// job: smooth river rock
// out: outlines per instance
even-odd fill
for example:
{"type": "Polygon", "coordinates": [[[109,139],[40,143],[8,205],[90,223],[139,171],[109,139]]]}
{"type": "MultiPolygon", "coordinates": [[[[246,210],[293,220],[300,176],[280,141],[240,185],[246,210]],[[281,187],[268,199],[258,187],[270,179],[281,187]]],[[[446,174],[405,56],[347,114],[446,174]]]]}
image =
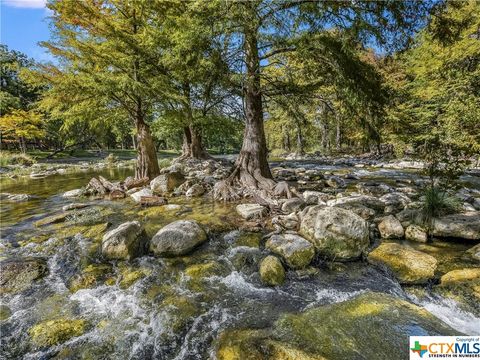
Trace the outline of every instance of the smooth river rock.
{"type": "Polygon", "coordinates": [[[404,230],[399,220],[390,214],[389,216],[384,217],[378,226],[379,231],[382,238],[388,239],[403,238],[404,234],[404,230]]]}
{"type": "Polygon", "coordinates": [[[359,257],[369,244],[369,234],[368,223],[363,219],[351,211],[336,207],[314,206],[303,210],[299,234],[305,238],[313,244],[319,253],[333,259],[341,261],[353,260],[359,257]]]}
{"type": "Polygon", "coordinates": [[[259,204],[239,204],[236,208],[237,213],[245,219],[248,220],[264,217],[267,213],[267,209],[266,207],[259,204]]]}
{"type": "Polygon", "coordinates": [[[116,228],[108,232],[103,236],[102,245],[102,255],[108,259],[118,259],[129,260],[144,255],[146,252],[148,240],[145,232],[141,224],[137,221],[133,221],[131,222],[127,222],[120,225],[116,228]]]}
{"type": "Polygon", "coordinates": [[[195,248],[207,240],[207,235],[205,231],[197,222],[193,221],[179,220],[167,225],[158,231],[151,240],[150,245],[150,249],[156,256],[179,256],[187,254],[195,248]]]}
{"type": "Polygon", "coordinates": [[[395,243],[383,243],[368,254],[368,261],[372,264],[385,266],[391,270],[400,283],[407,284],[422,284],[427,282],[434,277],[434,274],[437,267],[437,260],[432,256],[405,246],[395,243]]]}
{"type": "Polygon", "coordinates": [[[274,235],[269,238],[265,245],[266,248],[276,254],[281,256],[289,266],[295,269],[304,268],[310,264],[315,254],[314,246],[308,241],[300,236],[293,234],[281,234],[277,235],[274,235]]]}
{"type": "Polygon", "coordinates": [[[160,175],[152,180],[150,184],[151,189],[154,194],[159,195],[163,195],[173,191],[177,187],[185,182],[185,178],[181,172],[177,171],[174,171],[160,175]]]}
{"type": "Polygon", "coordinates": [[[277,257],[270,255],[263,259],[260,265],[259,271],[262,282],[266,285],[271,286],[275,286],[283,284],[285,280],[285,271],[281,262],[277,257]]]}

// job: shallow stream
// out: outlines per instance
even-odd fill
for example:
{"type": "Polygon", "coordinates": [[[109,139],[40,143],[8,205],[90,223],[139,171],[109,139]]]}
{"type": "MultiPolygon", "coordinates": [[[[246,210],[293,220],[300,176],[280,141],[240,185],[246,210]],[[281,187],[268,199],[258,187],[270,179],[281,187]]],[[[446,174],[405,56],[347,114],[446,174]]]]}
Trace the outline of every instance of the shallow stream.
{"type": "MultiPolygon", "coordinates": [[[[317,261],[311,273],[289,271],[284,286],[269,289],[261,284],[258,273],[258,263],[267,254],[260,245],[262,233],[235,230],[239,221],[233,204],[214,203],[208,200],[188,200],[184,198],[172,198],[169,203],[180,205],[170,211],[160,207],[142,208],[129,199],[116,200],[82,199],[91,206],[74,211],[64,222],[42,225],[35,222],[63,211],[62,207],[73,202],[61,196],[63,192],[84,186],[92,176],[102,175],[111,180],[121,180],[132,173],[127,169],[111,169],[98,172],[88,171],[65,175],[54,175],[41,179],[0,179],[1,192],[24,193],[36,196],[32,200],[18,203],[2,203],[0,207],[1,225],[1,259],[19,256],[40,256],[47,259],[49,274],[25,291],[15,294],[2,294],[1,307],[9,314],[0,318],[1,334],[0,357],[7,359],[199,359],[214,358],[217,337],[224,329],[264,328],[272,325],[281,314],[301,312],[312,307],[344,301],[368,290],[386,293],[418,304],[448,324],[460,333],[480,335],[480,310],[458,302],[453,298],[428,288],[403,287],[386,272],[360,261],[342,264],[317,261]],[[210,228],[209,240],[191,255],[173,259],[162,259],[146,256],[130,262],[104,262],[98,250],[104,231],[126,221],[141,220],[150,237],[164,225],[177,219],[194,219],[210,228]],[[62,344],[41,348],[32,343],[28,330],[36,324],[55,319],[84,319],[85,328],[81,335],[72,338],[62,344]]],[[[440,265],[444,271],[473,266],[462,260],[462,254],[473,244],[437,241],[427,245],[409,244],[432,254],[438,254],[440,265]]],[[[420,177],[411,171],[335,167],[321,167],[327,171],[342,173],[349,171],[357,175],[362,181],[369,180],[390,184],[396,181],[414,181],[420,177]]],[[[472,187],[477,187],[476,179],[472,177],[462,179],[472,187]]],[[[305,168],[317,168],[318,164],[294,163],[305,168]]]]}

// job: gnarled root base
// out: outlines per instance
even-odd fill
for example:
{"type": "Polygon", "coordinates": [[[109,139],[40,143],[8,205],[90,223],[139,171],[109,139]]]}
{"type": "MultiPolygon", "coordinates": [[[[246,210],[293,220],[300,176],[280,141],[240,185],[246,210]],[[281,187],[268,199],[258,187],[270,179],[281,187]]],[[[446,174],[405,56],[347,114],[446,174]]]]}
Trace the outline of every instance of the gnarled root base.
{"type": "Polygon", "coordinates": [[[229,177],[216,183],[213,190],[213,195],[216,200],[233,201],[248,197],[252,197],[259,204],[268,206],[272,210],[279,207],[279,198],[292,198],[292,192],[287,183],[283,181],[278,183],[261,175],[259,169],[252,174],[237,165],[229,177]]]}

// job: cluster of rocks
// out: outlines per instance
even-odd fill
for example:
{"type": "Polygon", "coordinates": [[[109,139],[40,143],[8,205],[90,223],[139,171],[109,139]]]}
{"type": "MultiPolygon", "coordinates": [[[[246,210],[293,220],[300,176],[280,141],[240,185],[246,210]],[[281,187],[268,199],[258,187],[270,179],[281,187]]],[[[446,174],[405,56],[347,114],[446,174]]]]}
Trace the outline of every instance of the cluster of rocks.
{"type": "MultiPolygon", "coordinates": [[[[430,235],[447,239],[452,238],[476,241],[480,240],[480,212],[475,209],[463,213],[448,215],[434,219],[429,231],[423,226],[421,204],[417,191],[405,183],[398,187],[370,182],[361,182],[355,185],[355,192],[346,193],[342,177],[334,176],[326,177],[319,173],[303,169],[286,169],[277,167],[273,170],[277,180],[296,181],[307,179],[321,185],[324,191],[305,190],[299,197],[280,200],[282,213],[272,217],[271,222],[276,229],[275,234],[266,239],[265,247],[272,255],[267,256],[260,265],[260,275],[266,285],[279,285],[285,280],[285,268],[296,269],[307,268],[316,257],[333,261],[349,261],[364,257],[372,264],[388,269],[401,283],[412,284],[424,283],[434,278],[437,270],[437,259],[408,245],[391,242],[404,239],[415,242],[426,243],[430,235]]],[[[239,204],[236,209],[238,214],[246,220],[265,218],[270,210],[260,203],[239,204]]],[[[479,198],[464,195],[464,200],[474,204],[479,198]]],[[[469,257],[478,256],[478,249],[471,248],[469,257]]]]}
{"type": "Polygon", "coordinates": [[[131,260],[135,258],[146,254],[150,252],[154,255],[163,257],[180,256],[188,254],[198,246],[207,240],[207,235],[204,229],[195,221],[180,220],[169,224],[161,229],[154,235],[152,239],[148,239],[142,225],[137,221],[127,222],[122,224],[106,233],[103,237],[101,250],[104,257],[113,260],[131,260]]]}

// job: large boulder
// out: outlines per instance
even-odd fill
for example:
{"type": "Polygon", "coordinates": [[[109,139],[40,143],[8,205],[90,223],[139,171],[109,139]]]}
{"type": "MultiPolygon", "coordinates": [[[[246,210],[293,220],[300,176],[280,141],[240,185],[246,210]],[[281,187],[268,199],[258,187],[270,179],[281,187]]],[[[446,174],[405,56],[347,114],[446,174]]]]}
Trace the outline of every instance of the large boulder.
{"type": "Polygon", "coordinates": [[[274,235],[269,238],[265,245],[266,248],[276,254],[281,256],[290,267],[295,268],[303,268],[309,265],[315,254],[314,246],[308,241],[300,236],[293,234],[282,234],[278,235],[274,235]]]}
{"type": "Polygon", "coordinates": [[[103,236],[102,243],[102,253],[105,258],[110,259],[130,260],[137,257],[144,255],[146,252],[148,240],[145,232],[141,224],[137,221],[130,222],[127,222],[120,225],[116,228],[108,232],[103,236]]]}
{"type": "Polygon", "coordinates": [[[266,207],[259,204],[239,204],[236,208],[237,213],[243,218],[247,220],[264,217],[267,213],[267,209],[266,207]]]}
{"type": "Polygon", "coordinates": [[[277,257],[270,255],[263,259],[260,265],[259,271],[261,280],[263,283],[269,286],[275,286],[283,284],[285,280],[285,271],[281,262],[277,257]]]}
{"type": "Polygon", "coordinates": [[[286,314],[281,316],[271,328],[256,330],[228,330],[219,335],[216,357],[222,360],[238,360],[242,359],[259,360],[309,360],[342,359],[401,360],[409,358],[409,336],[427,334],[432,336],[445,335],[459,335],[458,331],[453,329],[423,308],[385,293],[367,292],[348,300],[327,305],[314,307],[300,314],[286,314]]]}
{"type": "Polygon", "coordinates": [[[166,173],[162,174],[152,180],[150,184],[151,189],[154,194],[159,195],[163,195],[171,192],[177,187],[184,183],[186,179],[180,171],[173,171],[166,173]]]}
{"type": "Polygon", "coordinates": [[[28,258],[10,258],[0,262],[0,293],[15,293],[20,292],[28,288],[32,282],[43,277],[48,271],[48,267],[45,259],[41,258],[30,257],[28,258]]]}
{"type": "Polygon", "coordinates": [[[207,240],[207,235],[203,228],[195,221],[178,220],[167,225],[158,231],[151,240],[150,245],[150,249],[156,256],[179,256],[187,254],[195,248],[207,240]]]}
{"type": "Polygon", "coordinates": [[[403,238],[404,234],[404,230],[399,220],[390,214],[389,216],[384,217],[378,226],[379,231],[382,238],[388,239],[403,238]]]}
{"type": "Polygon", "coordinates": [[[391,270],[400,283],[409,284],[422,284],[427,282],[434,277],[434,274],[437,267],[437,260],[432,256],[405,246],[395,243],[383,243],[368,254],[368,261],[373,264],[385,266],[391,270]]]}
{"type": "Polygon", "coordinates": [[[305,210],[302,214],[302,218],[299,233],[313,244],[319,253],[331,258],[342,261],[351,260],[358,258],[369,244],[369,231],[367,222],[359,216],[351,211],[335,207],[314,206],[305,210]]]}
{"type": "Polygon", "coordinates": [[[480,240],[480,212],[471,212],[469,213],[448,215],[434,220],[433,223],[432,236],[443,237],[459,238],[471,240],[480,240]]]}

